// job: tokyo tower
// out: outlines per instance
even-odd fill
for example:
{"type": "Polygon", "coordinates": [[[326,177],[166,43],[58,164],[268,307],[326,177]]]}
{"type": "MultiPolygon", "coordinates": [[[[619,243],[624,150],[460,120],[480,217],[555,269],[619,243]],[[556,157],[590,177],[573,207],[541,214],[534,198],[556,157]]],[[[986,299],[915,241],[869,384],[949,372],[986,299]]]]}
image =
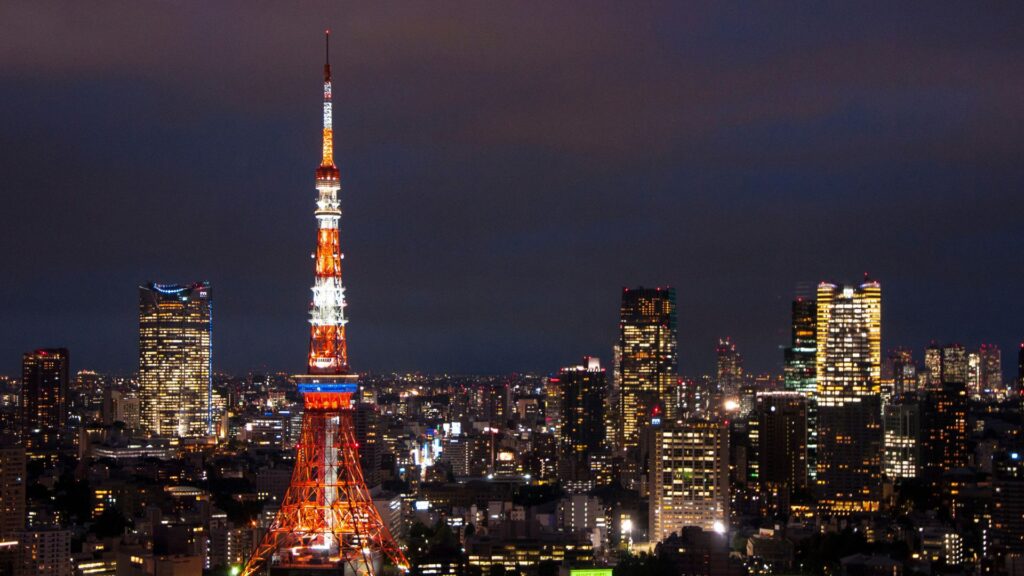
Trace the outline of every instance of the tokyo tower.
{"type": "Polygon", "coordinates": [[[350,372],[347,355],[339,232],[340,208],[338,199],[339,173],[333,159],[332,96],[328,32],[326,37],[328,57],[324,65],[322,159],[316,173],[317,197],[315,215],[318,226],[313,293],[310,315],[311,332],[307,374],[296,377],[304,402],[304,412],[294,471],[277,516],[241,572],[243,576],[268,573],[290,575],[320,573],[355,575],[380,575],[387,561],[402,573],[408,570],[408,563],[374,505],[363,478],[354,431],[352,397],[358,390],[358,375],[350,372]]]}

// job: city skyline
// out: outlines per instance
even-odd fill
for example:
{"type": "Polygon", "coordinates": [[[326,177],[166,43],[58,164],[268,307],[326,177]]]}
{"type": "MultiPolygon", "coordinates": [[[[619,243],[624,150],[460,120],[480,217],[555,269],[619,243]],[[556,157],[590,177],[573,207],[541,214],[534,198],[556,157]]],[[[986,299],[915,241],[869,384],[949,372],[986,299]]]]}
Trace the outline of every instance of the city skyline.
{"type": "MultiPolygon", "coordinates": [[[[10,272],[0,310],[14,312],[0,341],[27,339],[19,377],[0,376],[0,574],[15,576],[580,576],[1024,576],[1024,343],[1003,262],[1015,262],[1019,243],[1012,193],[1024,179],[1011,154],[1021,141],[999,96],[1013,91],[972,60],[1013,44],[1003,22],[938,6],[928,13],[816,6],[767,10],[716,3],[697,13],[676,5],[452,6],[439,3],[426,10],[373,8],[320,35],[315,81],[288,67],[306,19],[242,4],[221,23],[221,3],[184,22],[172,4],[0,8],[0,20],[29,15],[52,26],[44,52],[58,55],[38,75],[0,72],[0,120],[17,120],[0,167],[12,167],[13,219],[0,232],[20,241],[0,262],[10,272]],[[17,88],[68,64],[57,81],[79,114],[48,142],[49,169],[33,180],[23,156],[41,143],[25,133],[62,123],[63,107],[42,121],[31,112],[47,99],[17,88]],[[308,99],[290,86],[296,79],[317,86],[319,147],[310,151],[290,136],[308,99]],[[115,312],[123,276],[138,275],[133,330],[122,332],[115,312]],[[284,193],[282,174],[309,151],[307,193],[284,193]],[[137,372],[102,365],[119,357],[123,341],[136,341],[137,372]],[[90,43],[63,62],[64,32],[90,43]],[[292,305],[291,275],[307,282],[305,306],[292,305]],[[50,299],[24,327],[21,312],[32,298],[50,299]],[[269,32],[238,52],[247,30],[269,32]],[[615,309],[603,297],[611,284],[620,287],[615,309]],[[302,201],[304,222],[291,221],[291,204],[302,201]],[[308,260],[296,250],[299,235],[312,245],[308,260]],[[144,40],[136,52],[103,52],[144,40]],[[693,76],[671,74],[687,64],[698,66],[693,76]]],[[[0,44],[36,56],[19,33],[0,44]]]]}
{"type": "Polygon", "coordinates": [[[621,287],[672,285],[678,293],[680,371],[689,376],[713,372],[717,339],[730,335],[750,372],[781,372],[794,287],[801,282],[855,282],[863,270],[886,282],[884,348],[922,349],[930,341],[997,344],[1008,358],[1020,340],[1022,305],[1012,292],[1024,273],[1014,266],[1023,177],[1012,156],[1021,136],[1002,127],[1022,113],[1011,79],[1023,60],[1010,23],[1017,7],[967,13],[938,3],[926,15],[906,8],[868,9],[851,19],[836,10],[780,10],[755,19],[728,6],[709,8],[700,16],[652,4],[636,11],[596,7],[582,20],[570,5],[539,9],[504,7],[498,15],[443,6],[395,20],[386,8],[312,10],[289,19],[236,6],[208,8],[215,35],[171,6],[136,6],[117,14],[8,4],[4,21],[42,21],[53,34],[14,30],[1,36],[0,118],[5,122],[5,199],[15,217],[0,232],[2,266],[12,280],[1,289],[0,373],[15,374],[21,353],[45,346],[68,347],[78,368],[129,373],[136,363],[134,286],[151,281],[209,281],[220,296],[214,320],[214,370],[232,372],[261,368],[298,372],[305,324],[294,314],[309,304],[300,265],[313,246],[305,235],[309,166],[320,112],[308,102],[319,69],[308,62],[317,32],[330,25],[338,39],[336,125],[345,209],[354,222],[345,232],[355,369],[477,373],[550,372],[584,354],[610,358],[621,287]],[[817,50],[843,65],[830,71],[812,56],[817,50]],[[730,28],[745,22],[744,42],[733,43],[730,28]],[[931,49],[940,33],[947,50],[931,49]]]}

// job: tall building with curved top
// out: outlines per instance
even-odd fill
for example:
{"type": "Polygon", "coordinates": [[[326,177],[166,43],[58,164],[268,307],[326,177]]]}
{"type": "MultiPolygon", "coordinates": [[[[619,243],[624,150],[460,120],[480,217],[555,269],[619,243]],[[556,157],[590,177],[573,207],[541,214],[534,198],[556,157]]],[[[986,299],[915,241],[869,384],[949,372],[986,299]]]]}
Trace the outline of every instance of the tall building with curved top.
{"type": "Polygon", "coordinates": [[[212,434],[211,400],[212,316],[212,300],[209,282],[200,282],[188,285],[150,283],[139,287],[139,372],[143,424],[152,435],[201,438],[212,434]]]}
{"type": "Polygon", "coordinates": [[[818,440],[816,485],[820,507],[828,513],[841,515],[877,511],[879,507],[882,451],[881,402],[881,285],[876,281],[866,279],[860,286],[852,287],[823,282],[819,285],[817,293],[817,364],[816,368],[818,415],[818,440]]]}

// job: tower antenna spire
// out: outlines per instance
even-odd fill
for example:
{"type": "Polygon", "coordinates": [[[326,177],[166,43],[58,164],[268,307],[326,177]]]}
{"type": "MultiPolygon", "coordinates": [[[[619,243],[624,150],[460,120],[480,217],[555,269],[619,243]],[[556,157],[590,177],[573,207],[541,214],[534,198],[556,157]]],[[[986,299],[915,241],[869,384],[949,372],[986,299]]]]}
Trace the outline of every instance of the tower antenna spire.
{"type": "Polygon", "coordinates": [[[332,568],[329,574],[357,574],[361,576],[381,576],[385,560],[403,572],[408,572],[408,562],[376,507],[362,473],[354,420],[354,397],[360,386],[359,375],[350,370],[347,351],[345,301],[339,231],[341,211],[338,195],[341,185],[333,154],[332,94],[329,58],[329,31],[324,31],[327,54],[324,65],[323,100],[322,159],[316,171],[316,250],[314,254],[314,281],[309,312],[310,334],[306,373],[294,377],[303,400],[303,416],[293,475],[275,518],[251,554],[240,576],[261,576],[268,573],[309,573],[319,568],[332,568]]]}
{"type": "Polygon", "coordinates": [[[330,31],[328,28],[325,32],[325,57],[324,78],[325,82],[330,82],[331,78],[329,57],[330,51],[329,45],[330,35],[330,31]]]}

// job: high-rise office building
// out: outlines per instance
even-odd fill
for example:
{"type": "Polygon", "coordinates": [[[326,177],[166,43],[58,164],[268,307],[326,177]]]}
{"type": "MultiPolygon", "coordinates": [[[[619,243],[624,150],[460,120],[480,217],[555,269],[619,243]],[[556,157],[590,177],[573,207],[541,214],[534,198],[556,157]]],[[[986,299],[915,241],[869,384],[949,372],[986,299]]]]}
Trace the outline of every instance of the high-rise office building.
{"type": "Polygon", "coordinates": [[[675,532],[679,533],[684,526],[698,526],[705,530],[723,532],[728,528],[729,506],[729,440],[728,426],[723,422],[704,420],[689,420],[679,423],[670,423],[655,429],[650,469],[650,542],[659,542],[675,532]]]}
{"type": "Polygon", "coordinates": [[[999,347],[994,344],[982,344],[979,350],[980,388],[981,396],[986,397],[1001,397],[1005,396],[1005,387],[1003,383],[1001,357],[1001,352],[999,347]]]}
{"type": "Polygon", "coordinates": [[[599,450],[604,446],[604,400],[606,389],[606,375],[597,358],[585,357],[582,364],[561,369],[559,375],[550,379],[551,384],[557,388],[560,401],[558,408],[559,413],[557,417],[558,427],[559,453],[564,456],[584,457],[589,453],[599,450]]]}
{"type": "Polygon", "coordinates": [[[728,395],[736,394],[740,389],[743,383],[743,375],[742,356],[737,350],[735,343],[731,341],[730,337],[720,338],[716,347],[717,367],[717,382],[719,390],[728,395]]]}
{"type": "Polygon", "coordinates": [[[941,382],[942,366],[942,348],[933,341],[925,350],[924,360],[925,376],[925,384],[924,389],[933,389],[938,388],[941,382]]]}
{"type": "Polygon", "coordinates": [[[928,391],[925,396],[922,414],[921,457],[921,468],[925,475],[933,479],[946,472],[968,466],[967,435],[967,410],[968,394],[966,384],[962,382],[942,382],[941,388],[928,391]]]}
{"type": "Polygon", "coordinates": [[[920,464],[919,438],[920,434],[920,409],[918,403],[906,397],[897,397],[894,401],[887,403],[883,409],[884,450],[883,469],[886,476],[891,479],[912,478],[917,476],[920,464]]]}
{"type": "Polygon", "coordinates": [[[26,455],[25,448],[20,446],[0,447],[0,537],[10,535],[25,529],[26,501],[26,455]]]}
{"type": "Polygon", "coordinates": [[[624,450],[636,449],[639,445],[641,432],[650,419],[652,410],[660,406],[666,420],[673,420],[677,414],[677,407],[672,394],[676,387],[678,366],[675,290],[671,288],[658,288],[650,289],[642,288],[624,289],[622,295],[619,344],[621,352],[618,415],[617,446],[624,450]]]}
{"type": "Polygon", "coordinates": [[[785,364],[784,369],[786,390],[800,391],[812,399],[816,391],[816,355],[817,351],[816,328],[817,315],[816,310],[816,304],[813,299],[800,297],[792,302],[791,345],[785,349],[785,364]]]}
{"type": "Polygon", "coordinates": [[[968,381],[968,356],[964,347],[959,344],[952,344],[943,347],[941,351],[941,374],[940,383],[957,383],[966,385],[968,381]]]}
{"type": "Polygon", "coordinates": [[[203,282],[190,285],[170,285],[151,283],[139,288],[139,373],[143,423],[153,435],[199,438],[212,435],[211,394],[212,301],[209,283],[203,282]]]}
{"type": "Polygon", "coordinates": [[[22,371],[22,387],[20,399],[20,419],[23,443],[30,456],[34,458],[50,455],[58,448],[65,431],[68,413],[69,357],[67,349],[41,349],[23,354],[22,371]]]}
{"type": "Polygon", "coordinates": [[[475,388],[472,392],[474,405],[471,410],[475,418],[495,424],[503,423],[508,416],[509,408],[509,392],[507,384],[498,384],[484,383],[475,388]]]}
{"type": "Polygon", "coordinates": [[[880,501],[880,489],[882,446],[880,381],[881,367],[881,286],[877,281],[866,280],[857,287],[843,287],[829,283],[820,283],[817,295],[817,336],[818,455],[816,485],[820,509],[834,514],[843,514],[878,511],[880,501]]]}
{"type": "Polygon", "coordinates": [[[791,345],[785,349],[784,379],[786,390],[803,393],[807,399],[807,464],[809,476],[812,480],[816,477],[817,447],[816,355],[817,351],[817,305],[813,298],[799,296],[792,302],[791,345]]]}
{"type": "Polygon", "coordinates": [[[765,500],[781,499],[785,503],[793,493],[806,491],[808,487],[807,444],[807,408],[809,399],[802,393],[794,391],[759,392],[756,397],[754,416],[757,422],[757,440],[758,482],[765,500]]]}
{"type": "Polygon", "coordinates": [[[934,343],[928,349],[941,349],[938,366],[932,365],[929,370],[938,370],[939,381],[929,380],[930,385],[923,395],[921,415],[920,470],[925,476],[934,479],[951,470],[968,466],[967,439],[967,407],[969,392],[969,357],[964,347],[956,343],[938,348],[934,343]]]}
{"type": "Polygon", "coordinates": [[[905,394],[916,392],[917,388],[917,367],[914,361],[911,350],[904,348],[896,348],[890,352],[889,359],[893,381],[893,396],[898,397],[905,394]]]}
{"type": "Polygon", "coordinates": [[[967,355],[967,365],[966,384],[969,395],[973,398],[981,398],[983,387],[981,381],[981,357],[979,353],[970,351],[967,355]]]}

